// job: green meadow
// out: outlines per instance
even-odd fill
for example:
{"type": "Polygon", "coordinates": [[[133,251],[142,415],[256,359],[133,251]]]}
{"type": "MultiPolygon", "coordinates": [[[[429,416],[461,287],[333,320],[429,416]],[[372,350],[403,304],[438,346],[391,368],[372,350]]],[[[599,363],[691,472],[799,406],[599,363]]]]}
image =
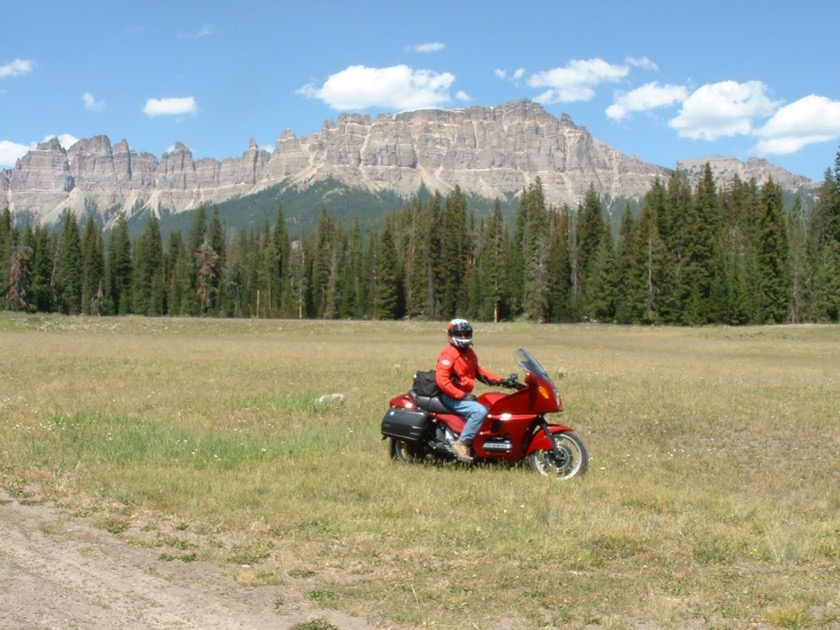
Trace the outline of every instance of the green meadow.
{"type": "Polygon", "coordinates": [[[415,369],[431,369],[446,339],[443,323],[59,317],[0,314],[0,484],[20,501],[53,501],[131,544],[158,546],[161,562],[218,561],[238,583],[267,590],[278,584],[299,585],[313,603],[367,618],[372,627],[399,624],[431,628],[742,628],[747,627],[838,628],[840,615],[840,326],[649,328],[589,325],[476,324],[476,349],[483,364],[501,375],[514,371],[513,350],[527,347],[557,380],[567,411],[560,417],[586,441],[592,458],[586,476],[566,481],[544,478],[523,467],[404,466],[390,461],[378,427],[391,397],[408,389],[415,369]],[[317,403],[320,396],[343,393],[343,402],[317,403]]]}

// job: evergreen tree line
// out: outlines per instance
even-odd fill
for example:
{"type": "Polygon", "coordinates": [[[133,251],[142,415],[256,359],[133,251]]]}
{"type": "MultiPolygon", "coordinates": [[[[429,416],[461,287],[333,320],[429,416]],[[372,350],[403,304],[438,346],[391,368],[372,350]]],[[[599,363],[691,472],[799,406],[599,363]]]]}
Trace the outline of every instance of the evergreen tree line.
{"type": "Polygon", "coordinates": [[[833,170],[827,170],[816,204],[806,216],[799,199],[785,212],[781,187],[771,179],[761,186],[736,178],[719,188],[708,166],[696,187],[679,173],[653,183],[636,217],[627,207],[614,231],[592,186],[578,208],[548,206],[539,179],[523,190],[513,223],[505,222],[498,200],[487,217],[476,218],[461,190],[412,201],[406,209],[387,215],[379,229],[364,235],[357,221],[348,231],[322,210],[314,233],[290,235],[280,204],[274,221],[228,234],[217,213],[203,206],[196,211],[189,233],[173,232],[164,247],[158,219],[152,214],[143,232],[132,243],[124,216],[106,234],[90,215],[82,226],[72,212],[66,212],[59,229],[49,230],[38,224],[15,227],[8,208],[0,216],[0,248],[9,264],[0,285],[5,308],[31,312],[106,315],[405,319],[446,319],[460,315],[484,322],[523,318],[538,322],[603,322],[694,325],[714,323],[736,325],[793,322],[835,322],[840,320],[840,151],[833,170]]]}

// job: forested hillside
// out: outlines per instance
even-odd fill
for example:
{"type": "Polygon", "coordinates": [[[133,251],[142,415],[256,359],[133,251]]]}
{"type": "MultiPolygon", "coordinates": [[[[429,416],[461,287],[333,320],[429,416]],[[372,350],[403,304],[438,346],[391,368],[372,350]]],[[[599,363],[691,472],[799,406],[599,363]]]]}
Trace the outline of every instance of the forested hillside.
{"type": "Polygon", "coordinates": [[[627,208],[614,231],[594,187],[577,208],[548,206],[540,180],[524,189],[513,222],[505,220],[498,201],[489,216],[474,214],[463,191],[414,200],[406,209],[390,213],[379,227],[346,226],[323,210],[313,231],[292,234],[279,203],[275,217],[259,228],[240,228],[231,237],[216,207],[200,207],[188,230],[172,232],[164,244],[158,217],[151,216],[141,234],[132,240],[125,217],[106,235],[91,217],[82,222],[68,211],[57,231],[36,224],[14,225],[8,208],[0,216],[0,249],[10,263],[0,285],[4,308],[21,311],[109,315],[402,319],[407,318],[448,319],[457,315],[479,320],[527,319],[540,322],[603,322],[689,325],[840,321],[840,151],[831,170],[827,170],[816,204],[807,213],[798,199],[786,210],[781,187],[774,180],[716,182],[708,165],[700,183],[693,187],[679,172],[652,184],[638,214],[627,208]]]}

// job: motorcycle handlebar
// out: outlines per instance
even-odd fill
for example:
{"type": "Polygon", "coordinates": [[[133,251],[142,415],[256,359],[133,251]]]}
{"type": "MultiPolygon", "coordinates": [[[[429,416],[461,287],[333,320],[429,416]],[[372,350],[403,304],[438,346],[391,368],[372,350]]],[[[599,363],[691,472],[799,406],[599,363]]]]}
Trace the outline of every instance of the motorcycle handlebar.
{"type": "Polygon", "coordinates": [[[527,386],[519,381],[516,374],[511,374],[509,378],[503,379],[500,383],[500,385],[506,388],[511,389],[521,389],[527,386]]]}

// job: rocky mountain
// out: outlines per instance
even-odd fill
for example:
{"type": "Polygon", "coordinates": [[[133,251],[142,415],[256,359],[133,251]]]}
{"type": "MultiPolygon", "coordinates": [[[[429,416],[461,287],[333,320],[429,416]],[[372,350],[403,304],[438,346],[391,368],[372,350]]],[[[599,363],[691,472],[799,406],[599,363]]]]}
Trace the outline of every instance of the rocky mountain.
{"type": "MultiPolygon", "coordinates": [[[[21,158],[13,169],[0,171],[0,206],[6,205],[14,212],[30,211],[44,223],[55,222],[68,207],[78,213],[95,211],[108,222],[123,211],[129,216],[148,208],[176,213],[248,195],[282,184],[302,188],[330,179],[373,192],[388,191],[407,198],[423,187],[446,194],[457,185],[466,192],[492,199],[513,197],[539,176],[549,204],[578,203],[592,184],[602,196],[632,198],[643,196],[656,177],[667,177],[667,170],[623,154],[600,141],[564,114],[559,120],[533,101],[515,101],[495,107],[419,111],[374,117],[356,114],[341,115],[336,121],[328,121],[320,132],[300,139],[290,130],[283,131],[272,153],[258,147],[253,140],[241,156],[220,161],[210,158],[194,159],[189,148],[179,143],[159,160],[151,154],[132,150],[125,139],[113,146],[107,135],[81,140],[65,151],[55,139],[45,142],[21,158]]],[[[807,186],[809,182],[758,159],[743,164],[732,158],[718,157],[677,163],[676,167],[694,175],[710,160],[717,175],[766,178],[769,173],[786,187],[807,186]]]]}
{"type": "Polygon", "coordinates": [[[701,177],[708,162],[717,182],[729,182],[736,176],[743,181],[754,179],[759,183],[765,182],[771,176],[784,190],[796,190],[815,187],[815,183],[808,178],[793,174],[786,170],[776,166],[766,160],[757,158],[751,158],[744,162],[732,157],[718,155],[708,157],[681,161],[677,161],[676,170],[685,172],[690,180],[695,181],[701,177]]]}

